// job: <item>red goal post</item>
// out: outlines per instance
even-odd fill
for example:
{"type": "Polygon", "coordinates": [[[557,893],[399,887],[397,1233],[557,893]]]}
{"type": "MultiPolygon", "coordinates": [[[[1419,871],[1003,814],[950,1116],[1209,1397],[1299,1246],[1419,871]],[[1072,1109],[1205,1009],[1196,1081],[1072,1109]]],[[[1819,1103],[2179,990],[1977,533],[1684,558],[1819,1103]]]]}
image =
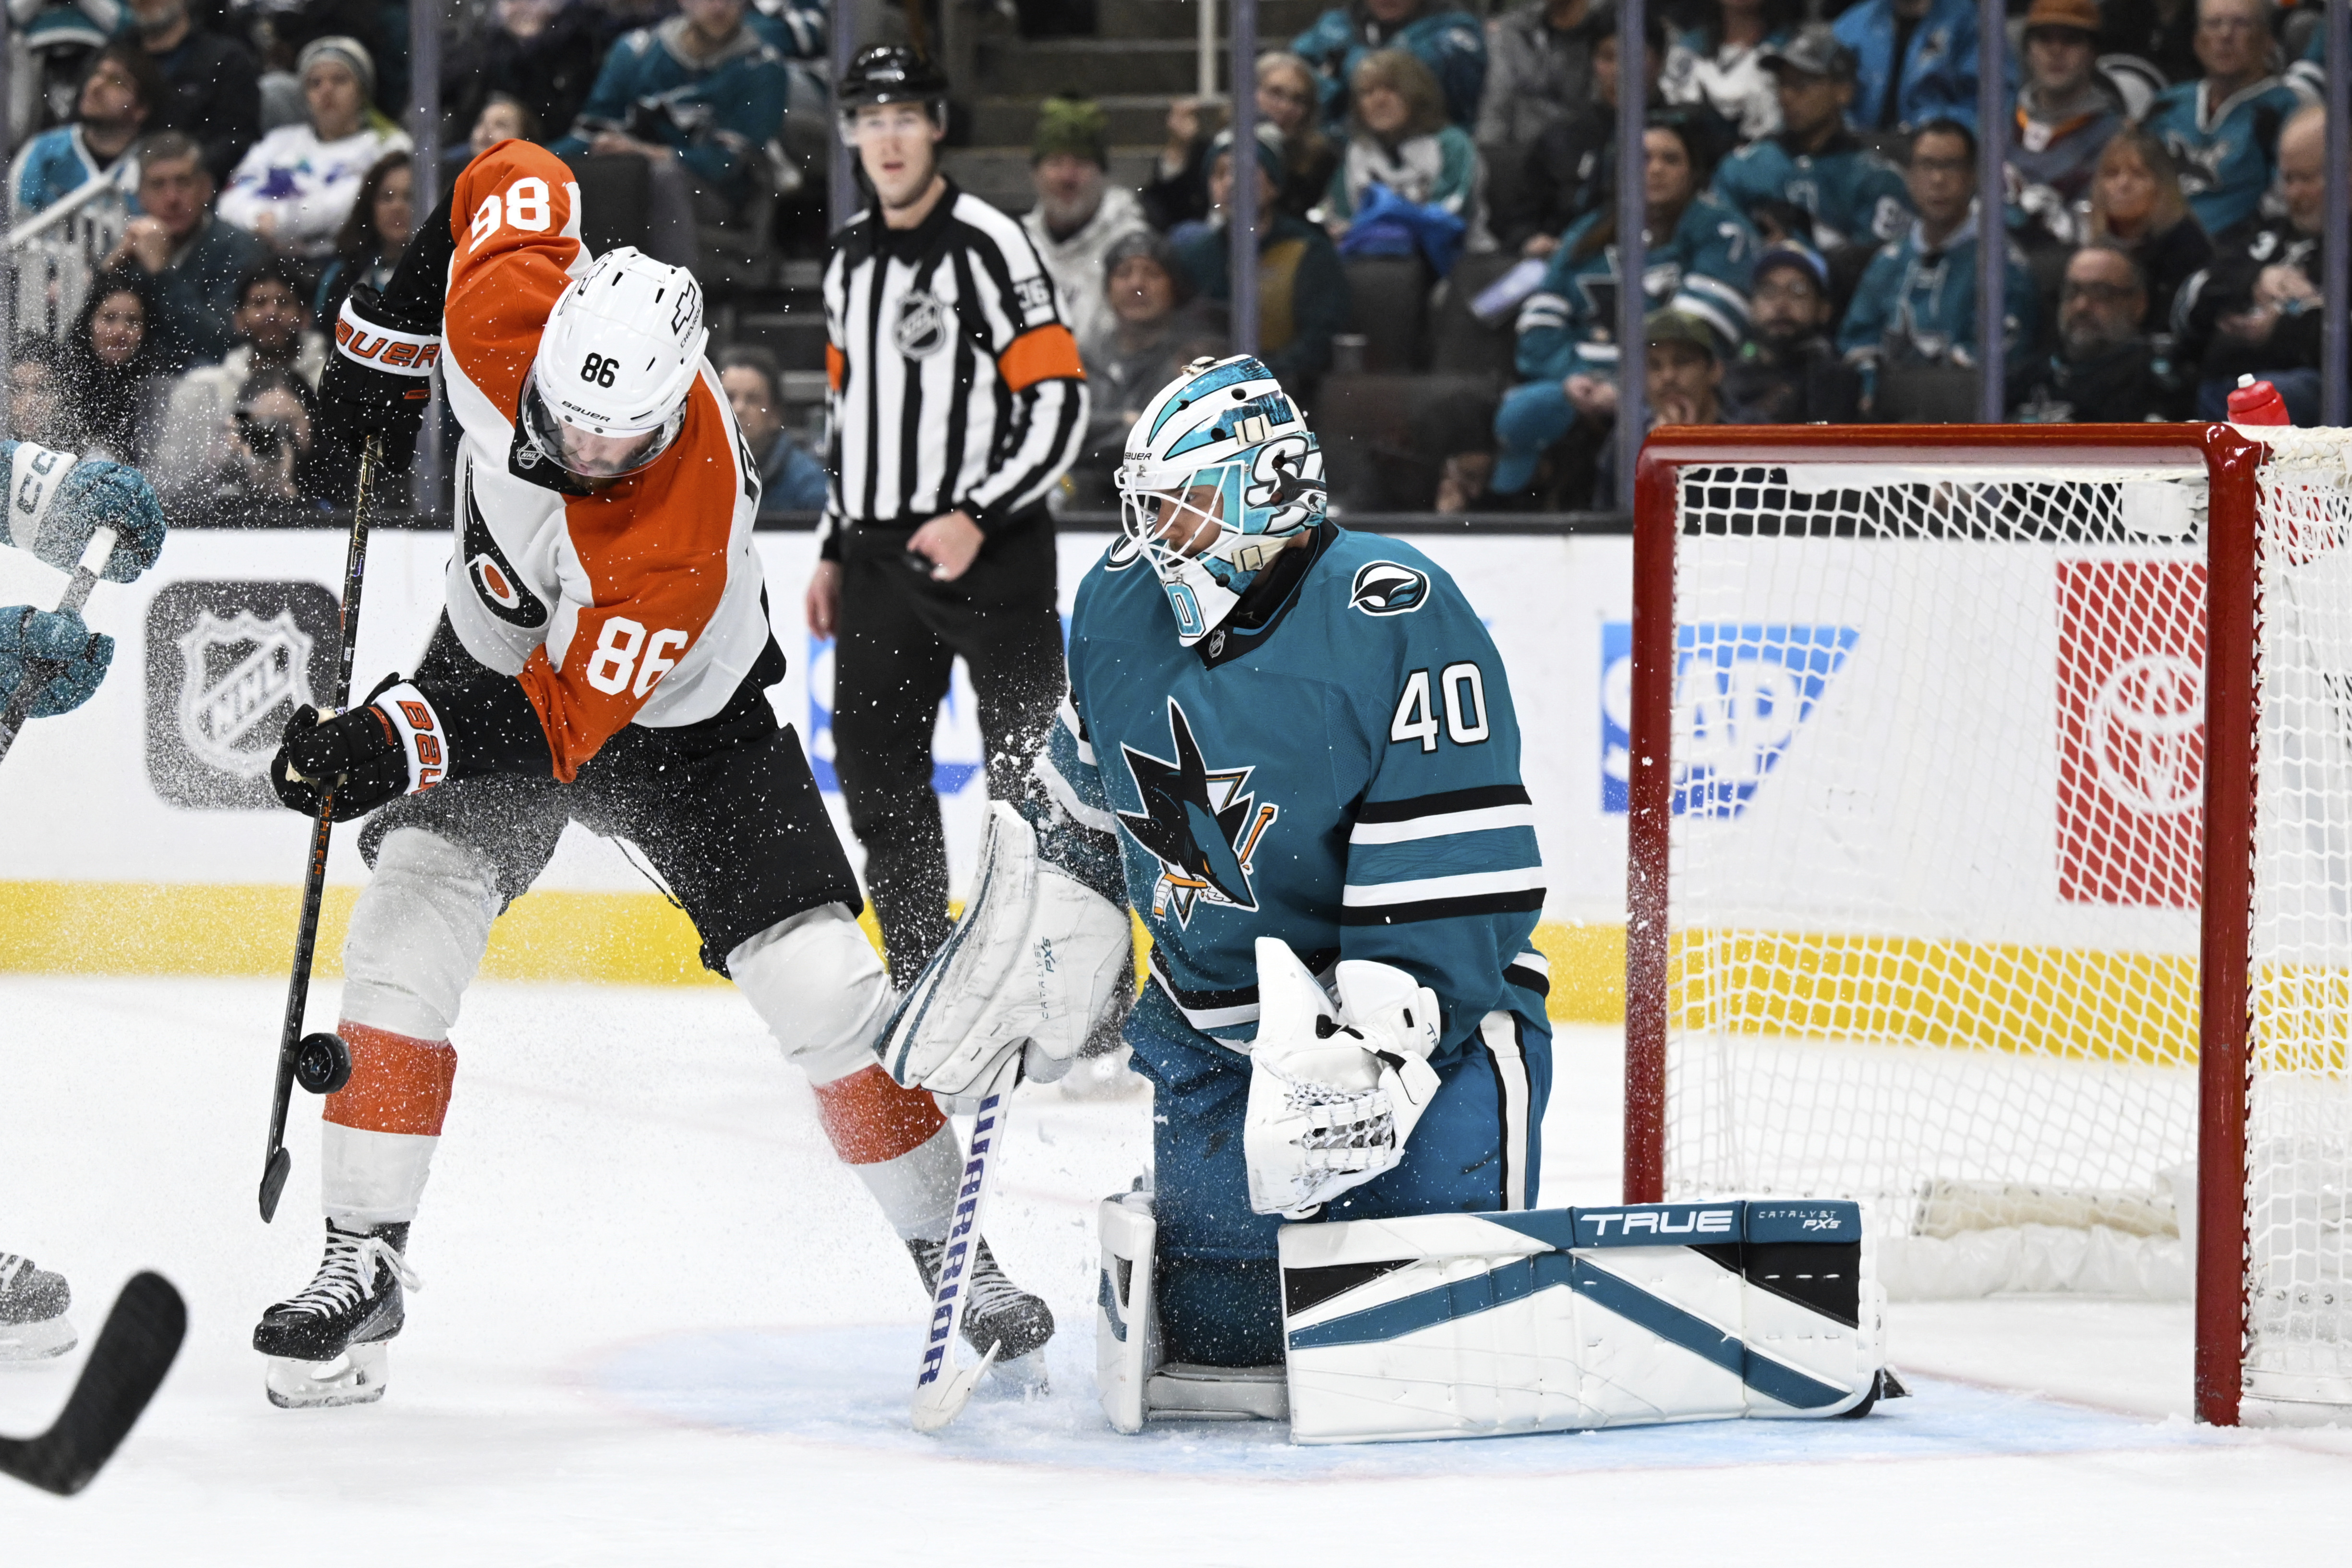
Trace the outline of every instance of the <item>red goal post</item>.
{"type": "MultiPolygon", "coordinates": [[[[2194,1142],[2195,1208],[2169,1220],[2193,1245],[2196,1414],[2207,1423],[2236,1423],[2250,1349],[2249,968],[2256,887],[2257,600],[2263,473],[2279,440],[2308,447],[2317,433],[2183,426],[1668,427],[1650,437],[1637,467],[1628,779],[1625,1200],[1648,1203],[1745,1182],[1874,1196],[1923,1237],[1940,1228],[1924,1216],[1958,1194],[2013,1219],[1956,1237],[2039,1234],[2075,1214],[2117,1236],[2144,1222],[2160,1253],[2168,1201],[2130,1141],[2194,1142]],[[2015,836],[2045,807],[2001,812],[2000,790],[2094,794],[2064,754],[1983,770],[1984,798],[1947,774],[2019,755],[2017,725],[1969,744],[1967,701],[1918,724],[1925,761],[1906,762],[1906,716],[1969,650],[2042,669],[2065,619],[2136,626],[2167,613],[2202,646],[2202,828],[2170,896],[2128,859],[2180,828],[2185,805],[2138,837],[2091,831],[2036,848],[2015,836]],[[1874,837],[1908,834],[1914,801],[1942,793],[1933,809],[2023,848],[1988,870],[1963,833],[1889,851],[1904,867],[1874,868],[1874,837]],[[1922,642],[1878,709],[1854,701],[1874,648],[1909,636],[1922,642]],[[1866,749],[1806,748],[1841,721],[1857,742],[1877,733],[1895,781],[1883,790],[1866,749]],[[2067,1180],[2086,1127],[2109,1142],[2089,1164],[2136,1173],[2128,1194],[2100,1173],[2067,1180]],[[1951,884],[2033,888],[1955,910],[1925,910],[1951,884]],[[2100,599],[2099,573],[2138,574],[2130,599],[2100,599]],[[2185,587],[2176,610],[2160,613],[2138,579],[2185,587]],[[2026,1124],[2072,1095],[2081,1103],[2039,1131],[2026,1124]],[[2119,933],[2071,942],[2069,920],[2119,933]],[[2011,935],[2001,898],[2025,910],[2011,935]],[[1839,904],[1841,879],[1867,889],[1839,904]]],[[[2296,1331],[2285,1397],[2352,1397],[2331,1331],[2352,1337],[2352,1305],[2336,1324],[2296,1331]]],[[[2081,750],[2061,695],[2011,705],[2060,715],[2054,751],[2081,750]]],[[[2176,782],[2195,741],[2150,718],[2176,782]]],[[[2020,691],[2063,688],[2063,671],[2019,675],[2020,691]]],[[[2324,1096],[2343,1075],[2339,1046],[2317,1075],[2324,1096]]],[[[2065,838],[2068,815],[2112,804],[2052,805],[2065,838]]]]}

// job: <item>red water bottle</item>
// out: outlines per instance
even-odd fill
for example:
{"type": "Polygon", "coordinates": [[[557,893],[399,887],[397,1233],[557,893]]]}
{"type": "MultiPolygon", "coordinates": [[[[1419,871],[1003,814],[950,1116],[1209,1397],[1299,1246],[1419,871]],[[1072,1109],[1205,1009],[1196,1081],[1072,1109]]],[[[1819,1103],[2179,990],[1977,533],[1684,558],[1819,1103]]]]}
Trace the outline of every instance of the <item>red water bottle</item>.
{"type": "Polygon", "coordinates": [[[2289,426],[2292,420],[2283,400],[2273,384],[2267,381],[2256,381],[2251,374],[2239,377],[2238,388],[2228,395],[2229,416],[2231,423],[2257,426],[2289,426]]]}

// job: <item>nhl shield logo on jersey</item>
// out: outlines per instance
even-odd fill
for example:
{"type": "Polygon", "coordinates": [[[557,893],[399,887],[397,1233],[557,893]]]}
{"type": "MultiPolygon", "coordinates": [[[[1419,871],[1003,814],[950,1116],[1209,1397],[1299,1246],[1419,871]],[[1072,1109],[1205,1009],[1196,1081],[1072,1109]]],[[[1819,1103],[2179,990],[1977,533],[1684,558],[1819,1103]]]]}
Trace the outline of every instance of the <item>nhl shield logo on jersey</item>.
{"type": "Polygon", "coordinates": [[[935,296],[919,290],[910,290],[900,299],[893,329],[893,342],[900,353],[919,359],[937,353],[948,342],[948,306],[935,296]]]}
{"type": "Polygon", "coordinates": [[[1374,561],[1360,568],[1352,581],[1349,601],[1354,608],[1370,616],[1391,616],[1405,614],[1419,609],[1430,597],[1430,579],[1424,572],[1392,562],[1374,561]]]}
{"type": "Polygon", "coordinates": [[[1186,926],[1201,901],[1254,911],[1258,906],[1249,879],[1255,850],[1280,813],[1277,805],[1258,803],[1245,789],[1253,766],[1213,770],[1205,764],[1181,705],[1171,698],[1167,705],[1175,759],[1168,762],[1122,743],[1121,750],[1144,809],[1117,814],[1130,837],[1160,863],[1160,875],[1153,889],[1152,915],[1165,919],[1171,910],[1180,927],[1186,926]]]}
{"type": "Polygon", "coordinates": [[[192,754],[223,772],[255,779],[264,774],[294,709],[315,703],[308,678],[312,641],[287,610],[266,621],[247,611],[225,619],[207,609],[178,640],[184,672],[177,713],[181,738],[192,754]]]}

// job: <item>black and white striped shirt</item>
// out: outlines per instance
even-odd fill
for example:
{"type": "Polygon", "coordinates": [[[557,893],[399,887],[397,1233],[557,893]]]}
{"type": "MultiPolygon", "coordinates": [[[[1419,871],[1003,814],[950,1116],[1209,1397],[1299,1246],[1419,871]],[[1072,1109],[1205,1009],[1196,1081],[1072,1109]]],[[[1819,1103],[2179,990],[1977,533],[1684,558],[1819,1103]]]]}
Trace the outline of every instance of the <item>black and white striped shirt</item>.
{"type": "Polygon", "coordinates": [[[823,531],[823,554],[837,559],[843,526],[913,528],[950,510],[962,510],[986,531],[1042,501],[1076,457],[1087,425],[1087,397],[1076,342],[1060,315],[1054,285],[1018,222],[950,184],[930,215],[914,230],[889,230],[869,207],[836,235],[824,279],[829,386],[828,507],[823,531]]]}

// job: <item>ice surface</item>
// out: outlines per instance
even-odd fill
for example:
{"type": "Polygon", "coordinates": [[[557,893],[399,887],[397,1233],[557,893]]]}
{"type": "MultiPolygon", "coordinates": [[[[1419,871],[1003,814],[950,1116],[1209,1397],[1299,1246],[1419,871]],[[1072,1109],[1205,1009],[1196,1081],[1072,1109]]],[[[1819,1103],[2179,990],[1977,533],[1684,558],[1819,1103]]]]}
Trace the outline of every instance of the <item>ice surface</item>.
{"type": "MultiPolygon", "coordinates": [[[[482,985],[455,1034],[463,1066],[411,1255],[423,1278],[382,1405],[320,1413],[269,1408],[247,1337],[259,1309],[306,1282],[317,1259],[315,1101],[297,1096],[295,1178],[276,1226],[254,1214],[279,987],[256,981],[0,979],[0,1243],[69,1274],[86,1334],[129,1272],[157,1266],[189,1297],[192,1331],[179,1366],[110,1471],[77,1500],[0,1490],[0,1563],[13,1564],[976,1563],[1419,1563],[1514,1551],[1561,1562],[1595,1550],[1812,1563],[1854,1554],[1903,1563],[2266,1562],[2310,1547],[2334,1561],[2352,1527],[2352,1431],[2210,1433],[2188,1425],[2188,1309],[2139,1302],[2014,1300],[1900,1307],[1893,1343],[1919,1395],[1861,1423],[1751,1423],[1463,1443],[1303,1449],[1267,1426],[1171,1426],[1124,1440],[1104,1427],[1091,1396],[1092,1204],[1139,1170],[1150,1110],[1142,1100],[1078,1104],[1046,1088],[1016,1103],[991,1233],[1013,1277],[1046,1293],[1063,1323],[1045,1397],[983,1397],[940,1439],[918,1438],[904,1423],[923,1303],[910,1263],[821,1139],[810,1093],[730,993],[482,985]]],[[[1564,1037],[1547,1140],[1546,1202],[1609,1199],[1617,1177],[1618,1051],[1598,1029],[1564,1037]]],[[[0,1374],[0,1431],[45,1426],[68,1388],[79,1360],[0,1374]]]]}

